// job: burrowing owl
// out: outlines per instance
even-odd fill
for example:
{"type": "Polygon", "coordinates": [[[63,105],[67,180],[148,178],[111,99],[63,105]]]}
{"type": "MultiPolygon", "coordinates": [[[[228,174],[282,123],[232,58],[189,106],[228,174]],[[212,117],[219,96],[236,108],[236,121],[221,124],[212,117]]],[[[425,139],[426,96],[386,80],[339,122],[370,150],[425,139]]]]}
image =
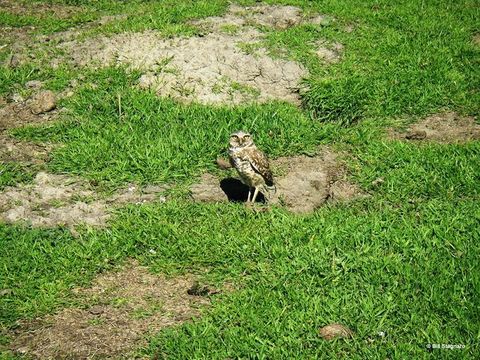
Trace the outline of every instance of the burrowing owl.
{"type": "Polygon", "coordinates": [[[269,167],[269,163],[267,158],[264,153],[257,148],[252,139],[251,135],[242,131],[238,131],[230,135],[229,148],[230,163],[235,167],[243,183],[249,187],[247,202],[254,203],[259,191],[260,191],[266,196],[274,186],[273,177],[269,167]],[[252,189],[254,189],[253,198],[251,195],[252,189]]]}

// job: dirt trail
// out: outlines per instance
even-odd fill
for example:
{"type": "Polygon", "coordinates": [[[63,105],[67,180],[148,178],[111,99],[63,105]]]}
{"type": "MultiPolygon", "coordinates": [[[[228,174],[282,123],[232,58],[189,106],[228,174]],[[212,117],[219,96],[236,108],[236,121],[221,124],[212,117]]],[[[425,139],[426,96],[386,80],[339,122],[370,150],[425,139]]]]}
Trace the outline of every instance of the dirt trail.
{"type": "Polygon", "coordinates": [[[180,324],[200,315],[200,309],[210,303],[209,297],[189,295],[191,286],[195,279],[193,275],[170,277],[150,273],[147,268],[143,267],[132,261],[122,270],[103,274],[96,277],[91,288],[74,289],[77,298],[86,307],[62,309],[55,314],[31,321],[23,321],[12,335],[13,341],[9,348],[16,353],[42,359],[69,358],[85,359],[90,358],[129,358],[133,349],[145,343],[145,336],[156,332],[166,327],[180,324]]]}

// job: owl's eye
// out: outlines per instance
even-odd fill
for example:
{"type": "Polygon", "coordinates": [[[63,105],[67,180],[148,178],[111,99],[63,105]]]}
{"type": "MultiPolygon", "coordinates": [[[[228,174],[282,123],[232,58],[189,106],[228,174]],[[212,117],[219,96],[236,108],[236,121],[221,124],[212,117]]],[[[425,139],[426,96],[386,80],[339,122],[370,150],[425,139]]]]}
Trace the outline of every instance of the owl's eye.
{"type": "Polygon", "coordinates": [[[250,137],[250,135],[245,135],[244,137],[245,139],[249,139],[250,137]]]}

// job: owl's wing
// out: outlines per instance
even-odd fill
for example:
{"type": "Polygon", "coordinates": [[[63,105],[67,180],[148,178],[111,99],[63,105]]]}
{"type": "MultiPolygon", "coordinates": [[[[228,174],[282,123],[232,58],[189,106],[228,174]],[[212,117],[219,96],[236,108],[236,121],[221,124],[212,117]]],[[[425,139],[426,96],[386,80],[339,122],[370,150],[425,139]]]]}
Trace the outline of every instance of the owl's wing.
{"type": "Polygon", "coordinates": [[[273,175],[269,167],[268,159],[263,152],[256,148],[252,150],[248,160],[255,171],[261,175],[264,179],[267,186],[273,186],[274,184],[273,179],[273,175]]]}

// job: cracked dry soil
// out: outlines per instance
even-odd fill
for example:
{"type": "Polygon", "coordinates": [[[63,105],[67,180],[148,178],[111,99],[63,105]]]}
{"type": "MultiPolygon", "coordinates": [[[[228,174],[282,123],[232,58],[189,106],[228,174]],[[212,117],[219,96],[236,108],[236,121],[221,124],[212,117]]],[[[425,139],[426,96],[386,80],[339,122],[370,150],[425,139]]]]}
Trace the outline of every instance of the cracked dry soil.
{"type": "Polygon", "coordinates": [[[166,188],[159,186],[149,186],[142,188],[131,185],[117,192],[110,197],[102,198],[85,180],[68,176],[51,174],[44,172],[38,172],[32,184],[24,184],[13,187],[7,187],[0,194],[0,219],[8,223],[23,222],[35,227],[45,227],[66,226],[73,230],[74,226],[83,224],[91,226],[104,226],[111,215],[111,210],[120,205],[128,203],[140,203],[158,201],[166,201],[162,194],[166,188]]]}
{"type": "MultiPolygon", "coordinates": [[[[265,35],[258,27],[283,29],[302,24],[321,24],[324,20],[323,16],[308,17],[302,13],[301,9],[291,6],[274,6],[260,5],[249,7],[231,5],[227,13],[221,17],[212,17],[191,22],[196,26],[201,28],[204,33],[190,38],[180,37],[169,39],[162,38],[160,34],[154,31],[147,31],[140,33],[124,33],[110,37],[102,36],[80,43],[76,41],[65,42],[62,46],[70,55],[71,59],[76,65],[102,66],[113,63],[124,64],[144,71],[138,83],[141,88],[152,88],[161,96],[168,96],[184,102],[196,101],[208,104],[237,104],[245,102],[264,102],[277,99],[298,104],[302,78],[308,76],[308,71],[300,64],[294,61],[270,57],[261,42],[265,35]]],[[[330,48],[326,42],[322,42],[318,50],[318,56],[327,62],[337,62],[341,48],[341,44],[335,44],[330,48]]]]}

